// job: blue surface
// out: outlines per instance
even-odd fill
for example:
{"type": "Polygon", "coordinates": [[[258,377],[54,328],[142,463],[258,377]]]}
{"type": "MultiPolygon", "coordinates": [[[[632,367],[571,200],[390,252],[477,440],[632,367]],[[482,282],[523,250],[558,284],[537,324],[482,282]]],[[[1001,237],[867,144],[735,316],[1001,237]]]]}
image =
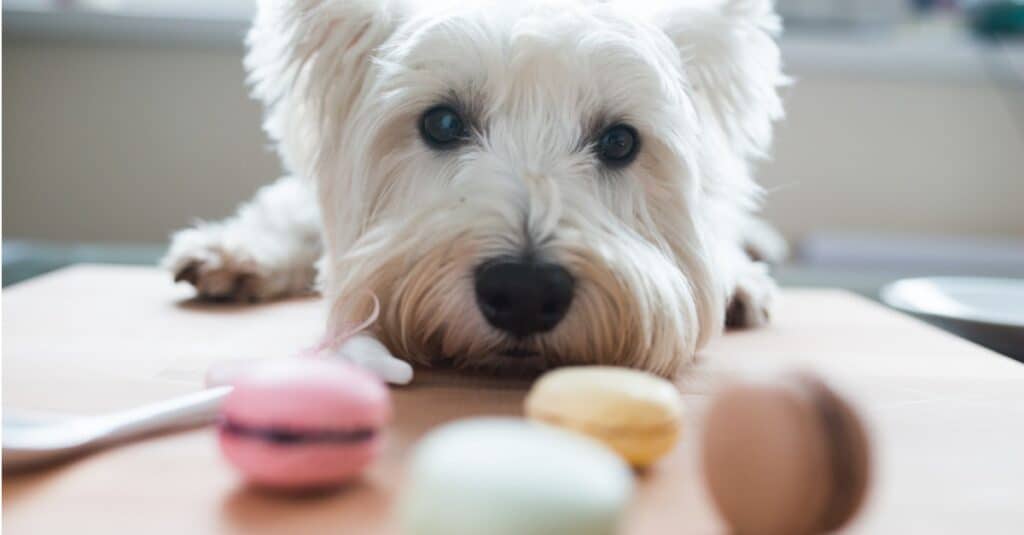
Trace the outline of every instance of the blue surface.
{"type": "Polygon", "coordinates": [[[69,265],[80,263],[99,263],[129,265],[156,265],[165,250],[165,246],[150,244],[65,244],[46,242],[13,240],[3,242],[2,282],[4,287],[69,265]]]}

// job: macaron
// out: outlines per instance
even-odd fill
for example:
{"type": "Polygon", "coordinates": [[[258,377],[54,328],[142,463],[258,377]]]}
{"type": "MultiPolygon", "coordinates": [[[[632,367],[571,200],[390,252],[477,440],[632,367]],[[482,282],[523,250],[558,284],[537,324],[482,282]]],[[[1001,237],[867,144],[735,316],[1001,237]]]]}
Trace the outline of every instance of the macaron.
{"type": "Polygon", "coordinates": [[[346,362],[313,357],[269,359],[255,365],[233,379],[233,389],[224,402],[218,426],[220,447],[225,457],[252,483],[258,486],[286,489],[324,488],[339,485],[359,475],[374,459],[381,449],[383,429],[390,419],[392,411],[389,393],[385,385],[372,374],[346,362]]]}
{"type": "Polygon", "coordinates": [[[738,384],[724,389],[714,399],[706,417],[702,446],[703,469],[706,481],[718,509],[735,532],[756,535],[802,535],[834,531],[847,523],[863,503],[868,488],[870,468],[869,440],[863,424],[853,408],[822,380],[812,375],[800,374],[787,376],[775,382],[738,384]]]}
{"type": "Polygon", "coordinates": [[[429,434],[416,447],[398,505],[401,533],[411,535],[608,535],[619,532],[623,515],[633,489],[632,472],[616,454],[597,442],[577,434],[523,420],[498,418],[467,419],[443,426],[429,434]]]}
{"type": "Polygon", "coordinates": [[[579,366],[559,369],[545,374],[534,384],[525,401],[525,411],[528,418],[582,433],[603,442],[632,465],[639,468],[648,466],[672,450],[679,438],[682,426],[683,406],[681,397],[675,386],[667,380],[645,372],[622,368],[602,366],[579,366]]]}

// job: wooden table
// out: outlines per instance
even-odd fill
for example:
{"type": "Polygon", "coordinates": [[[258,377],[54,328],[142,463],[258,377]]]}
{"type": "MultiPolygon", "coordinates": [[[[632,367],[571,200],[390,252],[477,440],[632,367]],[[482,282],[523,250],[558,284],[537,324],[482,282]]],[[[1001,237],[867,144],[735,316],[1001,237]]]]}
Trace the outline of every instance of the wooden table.
{"type": "MultiPolygon", "coordinates": [[[[829,377],[859,404],[871,427],[876,448],[875,483],[865,511],[848,530],[857,533],[1024,533],[1024,366],[857,297],[838,291],[786,290],[771,328],[725,334],[703,351],[699,364],[677,381],[689,405],[688,430],[678,450],[642,476],[627,523],[628,533],[721,533],[723,529],[702,486],[697,458],[700,415],[711,391],[722,382],[795,367],[812,368],[829,377]]],[[[413,386],[393,389],[397,412],[384,457],[362,481],[336,493],[292,499],[246,489],[219,456],[213,431],[205,429],[165,436],[102,452],[41,472],[3,478],[3,526],[5,533],[204,533],[208,532],[373,533],[391,531],[390,502],[401,485],[404,460],[419,437],[442,422],[474,415],[517,415],[528,383],[420,370],[413,386]]],[[[18,285],[3,291],[3,406],[87,414],[125,407],[197,390],[206,367],[216,360],[287,355],[315,340],[323,323],[320,302],[314,299],[245,307],[202,305],[191,301],[188,287],[172,285],[167,275],[154,269],[78,266],[18,285]]]]}

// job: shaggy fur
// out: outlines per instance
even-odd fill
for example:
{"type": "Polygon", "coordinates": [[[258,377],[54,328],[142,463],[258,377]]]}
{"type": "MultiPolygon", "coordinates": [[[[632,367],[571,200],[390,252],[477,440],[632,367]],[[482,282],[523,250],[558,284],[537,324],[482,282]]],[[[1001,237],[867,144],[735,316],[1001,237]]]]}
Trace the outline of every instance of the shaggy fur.
{"type": "Polygon", "coordinates": [[[783,114],[776,88],[785,82],[774,37],[780,28],[770,0],[556,1],[407,2],[362,0],[261,0],[246,59],[255,97],[266,105],[265,127],[291,174],[263,190],[232,219],[178,232],[164,264],[208,298],[264,300],[310,290],[314,284],[314,263],[318,257],[319,288],[330,305],[328,334],[366,318],[378,297],[380,318],[355,341],[364,362],[395,383],[411,379],[410,362],[505,369],[583,363],[626,365],[668,375],[678,372],[729,317],[736,324],[757,325],[767,321],[774,285],[757,258],[772,259],[779,254],[778,241],[753,216],[762,192],[751,178],[751,162],[767,154],[774,120],[783,114]],[[476,307],[472,279],[474,268],[491,258],[527,254],[567,267],[578,283],[569,314],[553,331],[518,341],[489,326],[476,307]],[[472,126],[472,141],[457,150],[439,153],[422,141],[417,126],[424,111],[441,103],[454,107],[472,126]],[[636,161],[621,170],[603,166],[592,148],[601,131],[619,121],[637,129],[642,144],[636,161]],[[513,359],[499,355],[513,347],[536,351],[537,357],[513,359]]]}

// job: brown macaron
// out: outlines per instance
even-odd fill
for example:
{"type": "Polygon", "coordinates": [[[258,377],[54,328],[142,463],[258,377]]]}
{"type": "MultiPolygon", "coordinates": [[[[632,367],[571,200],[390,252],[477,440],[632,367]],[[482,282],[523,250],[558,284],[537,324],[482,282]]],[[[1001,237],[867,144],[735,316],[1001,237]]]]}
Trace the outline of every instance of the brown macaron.
{"type": "Polygon", "coordinates": [[[726,388],[716,396],[706,416],[702,449],[704,475],[716,505],[735,533],[742,535],[802,535],[834,531],[844,525],[860,508],[867,491],[870,471],[869,441],[864,426],[852,407],[816,376],[795,373],[773,383],[761,384],[745,383],[726,388]]]}

